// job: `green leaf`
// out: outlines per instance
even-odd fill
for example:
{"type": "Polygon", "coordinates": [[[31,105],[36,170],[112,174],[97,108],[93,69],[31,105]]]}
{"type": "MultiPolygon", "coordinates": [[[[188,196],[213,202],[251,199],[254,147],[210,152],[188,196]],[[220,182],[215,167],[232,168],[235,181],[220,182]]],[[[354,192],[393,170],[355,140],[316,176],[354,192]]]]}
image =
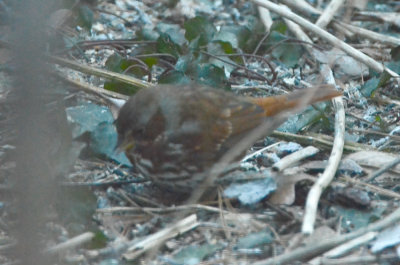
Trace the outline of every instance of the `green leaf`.
{"type": "Polygon", "coordinates": [[[273,234],[269,231],[259,231],[261,232],[251,233],[246,236],[239,239],[237,244],[235,248],[240,249],[246,249],[253,248],[258,246],[272,243],[274,240],[273,234]]]}
{"type": "Polygon", "coordinates": [[[273,47],[272,52],[273,57],[279,60],[283,63],[289,68],[293,67],[298,64],[299,59],[303,54],[303,48],[297,43],[293,43],[281,42],[287,39],[287,37],[275,31],[270,34],[267,40],[268,47],[273,47]]]}
{"type": "Polygon", "coordinates": [[[103,248],[107,246],[107,238],[103,232],[99,230],[97,230],[93,239],[87,244],[84,246],[88,249],[99,249],[103,248]]]}
{"type": "MultiPolygon", "coordinates": [[[[117,53],[115,53],[108,58],[105,64],[106,69],[115,72],[119,73],[123,73],[127,68],[133,65],[137,64],[137,62],[127,60],[117,53]]],[[[119,81],[112,80],[104,82],[104,89],[124,94],[125,95],[132,95],[141,88],[136,86],[119,81]]],[[[128,73],[135,76],[139,78],[148,73],[142,69],[137,67],[130,68],[128,73]]],[[[145,58],[149,64],[154,57],[148,57],[150,58],[145,58]]]]}
{"type": "Polygon", "coordinates": [[[277,130],[284,132],[295,133],[299,132],[301,129],[313,122],[318,121],[323,117],[323,112],[329,104],[322,102],[314,105],[318,106],[318,110],[315,109],[311,106],[307,107],[301,114],[297,114],[290,117],[285,123],[280,126],[277,130]]]}
{"type": "Polygon", "coordinates": [[[367,211],[363,210],[351,209],[340,206],[334,206],[335,209],[340,217],[343,218],[341,223],[343,228],[348,231],[352,231],[360,229],[368,225],[373,222],[382,218],[382,214],[388,209],[382,205],[379,207],[375,207],[367,211]]]}
{"type": "Polygon", "coordinates": [[[105,63],[105,68],[108,70],[119,73],[123,72],[128,66],[127,64],[127,60],[117,53],[115,53],[113,54],[107,58],[107,60],[105,63]]]}
{"type": "Polygon", "coordinates": [[[180,71],[173,70],[163,73],[164,74],[160,75],[159,80],[158,80],[160,84],[189,84],[191,81],[191,79],[182,72],[180,71]]]}
{"type": "Polygon", "coordinates": [[[93,11],[92,11],[90,7],[86,5],[83,5],[79,7],[78,14],[78,24],[85,28],[89,30],[91,29],[94,17],[93,11]]]}
{"type": "MultiPolygon", "coordinates": [[[[119,73],[123,73],[130,67],[128,71],[124,74],[129,74],[139,78],[143,77],[143,76],[148,74],[148,72],[140,67],[136,67],[134,66],[139,66],[138,62],[137,62],[133,60],[127,60],[117,53],[112,54],[107,60],[105,64],[106,69],[107,69],[113,72],[119,73]]],[[[150,56],[148,57],[142,57],[140,58],[142,62],[143,62],[150,68],[155,64],[157,64],[159,59],[158,57],[150,56]]]]}
{"type": "Polygon", "coordinates": [[[150,69],[153,65],[155,65],[159,62],[159,58],[158,57],[150,56],[148,57],[142,57],[140,58],[142,62],[143,61],[150,69]]]}
{"type": "Polygon", "coordinates": [[[155,30],[153,26],[149,26],[147,25],[143,27],[140,30],[136,31],[136,35],[138,40],[142,40],[155,41],[159,38],[160,34],[155,30]]]}
{"type": "Polygon", "coordinates": [[[244,16],[245,23],[242,27],[244,28],[237,28],[237,37],[239,41],[239,46],[243,51],[248,53],[252,53],[261,40],[265,35],[266,31],[264,26],[258,17],[252,15],[244,16]]]}
{"type": "Polygon", "coordinates": [[[118,81],[106,81],[104,84],[104,89],[111,91],[117,92],[126,95],[132,95],[136,93],[137,91],[141,89],[141,87],[136,86],[122,82],[118,81]]]}
{"type": "Polygon", "coordinates": [[[92,151],[99,155],[107,157],[122,164],[128,166],[132,165],[123,152],[119,152],[115,150],[117,143],[117,133],[114,124],[115,123],[103,122],[97,125],[91,134],[91,139],[90,146],[92,151]]]}
{"type": "Polygon", "coordinates": [[[174,256],[174,261],[180,264],[188,265],[192,265],[197,264],[207,257],[210,256],[224,247],[220,244],[203,244],[205,245],[195,246],[189,246],[185,248],[180,251],[175,255],[174,256]]]}
{"type": "Polygon", "coordinates": [[[395,61],[400,61],[400,46],[396,46],[398,47],[393,48],[390,53],[391,55],[392,60],[395,61]]]}
{"type": "Polygon", "coordinates": [[[201,83],[212,87],[229,89],[230,86],[228,85],[226,76],[224,70],[212,64],[204,64],[199,66],[198,79],[197,81],[201,83]]]}
{"type": "Polygon", "coordinates": [[[216,37],[214,37],[215,40],[219,40],[231,43],[232,47],[236,48],[241,47],[239,48],[244,49],[249,40],[251,39],[252,33],[248,27],[239,25],[231,25],[229,26],[222,26],[216,37]],[[235,37],[230,40],[230,34],[233,34],[235,37]]]}
{"type": "Polygon", "coordinates": [[[212,38],[217,31],[213,24],[203,17],[196,17],[192,19],[191,19],[184,23],[184,27],[186,31],[185,36],[188,41],[191,41],[198,37],[199,37],[198,41],[200,46],[206,45],[208,43],[212,40],[212,38]]]}
{"type": "Polygon", "coordinates": [[[184,31],[179,25],[164,23],[158,23],[156,27],[157,32],[161,33],[160,34],[164,33],[164,34],[168,35],[171,40],[171,41],[180,46],[181,46],[187,43],[187,41],[184,35],[184,31]]]}
{"type": "Polygon", "coordinates": [[[385,67],[386,66],[398,74],[400,74],[400,61],[390,61],[392,62],[385,63],[385,67]]]}
{"type": "Polygon", "coordinates": [[[140,78],[141,77],[148,73],[139,67],[132,67],[131,68],[131,66],[139,64],[137,62],[132,60],[128,60],[124,58],[119,54],[115,53],[109,57],[108,58],[105,64],[106,69],[117,73],[122,73],[130,67],[128,73],[140,78]]]}
{"type": "Polygon", "coordinates": [[[124,154],[125,153],[117,153],[115,149],[117,142],[117,135],[114,124],[114,120],[108,108],[88,102],[84,102],[84,104],[67,108],[66,111],[69,120],[74,126],[73,135],[76,138],[88,133],[90,142],[89,143],[90,151],[95,154],[101,156],[105,156],[125,165],[130,166],[131,164],[124,154]]]}
{"type": "Polygon", "coordinates": [[[185,74],[194,78],[197,78],[198,73],[200,68],[199,69],[199,64],[200,66],[202,60],[202,56],[196,58],[193,54],[189,52],[185,55],[180,57],[175,65],[175,70],[180,71],[185,74]]]}
{"type": "Polygon", "coordinates": [[[164,33],[161,33],[160,36],[157,41],[157,51],[161,53],[166,53],[171,55],[175,57],[175,58],[179,58],[180,51],[180,47],[178,44],[174,43],[170,36],[164,33]]]}
{"type": "Polygon", "coordinates": [[[272,25],[270,30],[271,32],[275,32],[279,33],[283,35],[287,32],[287,27],[286,23],[285,23],[281,20],[277,20],[279,21],[275,21],[272,25]]]}
{"type": "Polygon", "coordinates": [[[365,82],[364,84],[361,88],[360,91],[364,96],[369,98],[369,97],[373,96],[373,95],[375,91],[379,86],[380,81],[378,78],[374,77],[365,82]]]}
{"type": "Polygon", "coordinates": [[[230,73],[236,68],[234,65],[235,63],[228,57],[224,56],[220,56],[221,54],[225,54],[225,50],[223,48],[227,46],[228,46],[228,51],[230,47],[231,48],[229,43],[213,42],[212,42],[207,45],[207,49],[209,53],[214,55],[218,55],[218,58],[220,58],[224,61],[222,61],[216,58],[212,57],[209,59],[209,63],[210,63],[219,68],[224,69],[225,77],[229,78],[230,77],[230,73]]]}
{"type": "Polygon", "coordinates": [[[235,49],[239,47],[239,41],[237,37],[237,35],[232,32],[229,32],[225,30],[222,28],[218,33],[214,35],[213,40],[214,41],[219,41],[227,43],[231,44],[230,45],[232,51],[234,47],[235,49]]]}
{"type": "Polygon", "coordinates": [[[189,49],[193,52],[198,52],[198,51],[200,48],[200,36],[197,36],[197,37],[190,41],[189,45],[189,49]]]}

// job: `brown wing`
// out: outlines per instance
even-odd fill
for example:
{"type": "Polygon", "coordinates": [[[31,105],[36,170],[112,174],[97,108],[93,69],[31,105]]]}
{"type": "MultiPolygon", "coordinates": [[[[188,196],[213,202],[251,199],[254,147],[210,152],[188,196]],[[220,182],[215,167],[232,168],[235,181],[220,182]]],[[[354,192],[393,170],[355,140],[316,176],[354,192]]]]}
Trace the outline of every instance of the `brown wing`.
{"type": "Polygon", "coordinates": [[[246,135],[246,133],[258,126],[262,122],[264,115],[264,110],[246,98],[238,97],[232,93],[220,90],[199,88],[199,93],[192,89],[187,89],[183,88],[182,92],[176,96],[181,98],[178,102],[183,102],[180,106],[180,119],[178,128],[175,126],[168,136],[168,141],[181,144],[186,153],[191,155],[188,159],[195,159],[207,161],[215,161],[215,157],[219,156],[230,148],[236,142],[246,135]]]}
{"type": "Polygon", "coordinates": [[[245,137],[251,131],[261,124],[265,118],[264,110],[258,106],[254,104],[243,99],[238,98],[241,100],[239,102],[234,102],[224,110],[221,114],[218,122],[214,126],[214,131],[219,133],[219,134],[214,133],[215,138],[219,139],[218,148],[218,153],[224,153],[234,146],[238,142],[245,137]],[[221,133],[222,132],[226,134],[221,133]]]}

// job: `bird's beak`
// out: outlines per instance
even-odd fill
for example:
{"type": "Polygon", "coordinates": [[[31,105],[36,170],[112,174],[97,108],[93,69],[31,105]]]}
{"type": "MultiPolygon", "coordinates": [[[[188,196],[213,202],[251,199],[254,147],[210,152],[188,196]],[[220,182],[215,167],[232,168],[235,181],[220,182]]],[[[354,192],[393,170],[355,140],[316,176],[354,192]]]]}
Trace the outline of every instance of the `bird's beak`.
{"type": "Polygon", "coordinates": [[[115,150],[117,153],[129,151],[130,149],[134,148],[135,144],[134,140],[127,137],[121,138],[122,137],[118,137],[118,141],[116,146],[115,149],[115,150]]]}

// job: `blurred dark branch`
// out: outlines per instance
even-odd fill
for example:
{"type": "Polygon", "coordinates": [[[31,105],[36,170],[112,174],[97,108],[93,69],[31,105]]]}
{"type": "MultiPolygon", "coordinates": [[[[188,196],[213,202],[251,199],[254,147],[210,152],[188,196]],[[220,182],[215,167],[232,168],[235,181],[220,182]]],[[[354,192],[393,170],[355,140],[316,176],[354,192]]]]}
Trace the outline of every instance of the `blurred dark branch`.
{"type": "Polygon", "coordinates": [[[14,258],[22,264],[51,264],[50,259],[42,254],[44,247],[43,233],[45,232],[46,217],[50,206],[54,199],[55,184],[53,168],[49,162],[52,148],[51,137],[47,133],[54,125],[46,114],[47,101],[46,100],[50,85],[47,75],[46,65],[43,60],[46,47],[46,37],[45,28],[47,15],[52,1],[25,0],[27,1],[15,1],[11,4],[14,14],[11,23],[14,29],[10,41],[14,55],[14,62],[16,69],[13,78],[14,83],[13,98],[13,105],[15,109],[16,117],[14,123],[16,133],[16,176],[14,188],[14,193],[16,200],[12,207],[15,207],[17,221],[13,230],[18,245],[13,249],[14,258]]]}

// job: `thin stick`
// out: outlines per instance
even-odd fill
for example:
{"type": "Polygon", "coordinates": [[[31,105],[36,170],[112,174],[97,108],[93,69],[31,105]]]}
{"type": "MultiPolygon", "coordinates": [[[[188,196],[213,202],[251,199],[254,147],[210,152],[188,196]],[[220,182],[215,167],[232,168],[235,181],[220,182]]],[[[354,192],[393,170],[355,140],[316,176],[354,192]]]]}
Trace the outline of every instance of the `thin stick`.
{"type": "MultiPolygon", "coordinates": [[[[335,175],[341,159],[343,151],[344,144],[345,122],[345,112],[344,107],[343,100],[340,96],[340,98],[334,98],[333,101],[336,113],[335,114],[335,134],[334,141],[330,157],[329,158],[327,167],[323,173],[314,184],[310,190],[307,197],[305,208],[305,212],[302,227],[302,232],[306,234],[311,234],[313,231],[316,218],[318,202],[321,195],[323,191],[330,183],[335,175]]],[[[328,66],[324,65],[324,70],[329,71],[328,77],[331,77],[333,80],[333,75],[328,66]]]]}
{"type": "Polygon", "coordinates": [[[400,221],[400,208],[397,208],[393,213],[378,221],[366,227],[350,233],[342,235],[335,236],[331,238],[320,241],[308,246],[302,247],[297,248],[290,252],[271,258],[259,261],[252,264],[257,265],[265,265],[282,264],[280,265],[291,263],[294,261],[305,260],[316,256],[348,241],[370,232],[379,231],[394,224],[395,223],[400,221]]]}
{"type": "Polygon", "coordinates": [[[372,58],[368,56],[344,42],[337,38],[333,35],[322,29],[309,21],[290,11],[290,12],[285,8],[282,7],[267,0],[251,0],[256,4],[264,7],[278,14],[283,17],[291,20],[310,31],[314,32],[316,34],[336,47],[340,48],[354,58],[370,67],[376,71],[380,73],[385,71],[393,77],[399,78],[399,75],[383,65],[372,58]]]}
{"type": "Polygon", "coordinates": [[[91,240],[95,236],[94,233],[90,232],[87,232],[72,238],[64,242],[49,248],[44,251],[47,253],[48,253],[52,254],[67,250],[83,244],[91,240]]]}
{"type": "Polygon", "coordinates": [[[336,258],[344,255],[350,252],[355,249],[359,248],[360,246],[365,245],[374,239],[375,239],[378,234],[378,232],[369,232],[360,236],[332,249],[324,254],[323,257],[332,258],[336,258]]]}
{"type": "Polygon", "coordinates": [[[246,156],[242,159],[242,162],[244,162],[251,158],[255,157],[260,154],[274,147],[279,145],[280,143],[281,145],[281,142],[277,142],[275,143],[270,145],[260,149],[261,150],[258,150],[246,156]]]}
{"type": "Polygon", "coordinates": [[[390,254],[381,255],[377,256],[373,255],[351,256],[339,259],[332,259],[324,257],[319,258],[315,260],[316,261],[310,265],[340,265],[347,264],[345,265],[374,264],[381,264],[385,261],[395,260],[398,259],[398,255],[396,253],[392,253],[390,254]]]}
{"type": "Polygon", "coordinates": [[[366,183],[362,181],[348,177],[341,177],[337,180],[339,180],[339,182],[347,183],[351,183],[351,184],[360,186],[361,187],[365,190],[376,193],[380,195],[386,196],[395,199],[399,200],[400,198],[400,194],[391,190],[385,189],[378,186],[372,184],[366,183]]]}
{"type": "Polygon", "coordinates": [[[287,168],[293,165],[304,158],[312,156],[319,152],[319,149],[316,148],[312,146],[308,146],[308,147],[302,149],[298,151],[286,156],[277,162],[272,166],[272,168],[278,171],[282,171],[287,168]]]}
{"type": "Polygon", "coordinates": [[[316,25],[319,27],[324,28],[330,23],[337,11],[344,3],[344,0],[332,0],[326,7],[321,15],[318,19],[315,24],[316,25]]]}
{"type": "Polygon", "coordinates": [[[371,182],[375,180],[378,177],[390,169],[394,167],[398,164],[400,163],[400,157],[397,158],[382,166],[380,169],[376,171],[372,174],[366,179],[366,182],[371,182]]]}
{"type": "Polygon", "coordinates": [[[338,24],[340,27],[345,29],[359,36],[367,38],[371,40],[378,41],[378,42],[388,44],[392,46],[396,46],[400,45],[400,38],[392,37],[394,36],[389,36],[382,34],[366,29],[349,24],[343,22],[337,21],[335,21],[335,24],[338,24]]]}
{"type": "Polygon", "coordinates": [[[113,80],[119,81],[137,86],[141,88],[146,88],[152,85],[145,81],[129,76],[102,69],[97,68],[78,63],[70,60],[54,56],[48,58],[55,63],[87,74],[91,74],[108,79],[113,80]]]}
{"type": "Polygon", "coordinates": [[[135,259],[147,251],[157,247],[168,239],[188,231],[198,226],[199,222],[197,220],[197,215],[193,214],[177,222],[173,225],[166,228],[147,237],[139,242],[135,242],[133,245],[129,247],[127,252],[122,256],[127,260],[133,260],[135,259]]]}
{"type": "MultiPolygon", "coordinates": [[[[277,131],[275,131],[269,136],[274,137],[282,140],[289,141],[295,141],[303,145],[314,145],[324,149],[329,149],[332,147],[333,143],[333,138],[332,140],[328,139],[324,139],[318,138],[314,136],[304,135],[298,135],[290,133],[283,132],[277,131]]],[[[344,151],[349,152],[355,152],[369,150],[375,150],[368,145],[364,145],[355,143],[346,143],[344,147],[344,151]]]]}

